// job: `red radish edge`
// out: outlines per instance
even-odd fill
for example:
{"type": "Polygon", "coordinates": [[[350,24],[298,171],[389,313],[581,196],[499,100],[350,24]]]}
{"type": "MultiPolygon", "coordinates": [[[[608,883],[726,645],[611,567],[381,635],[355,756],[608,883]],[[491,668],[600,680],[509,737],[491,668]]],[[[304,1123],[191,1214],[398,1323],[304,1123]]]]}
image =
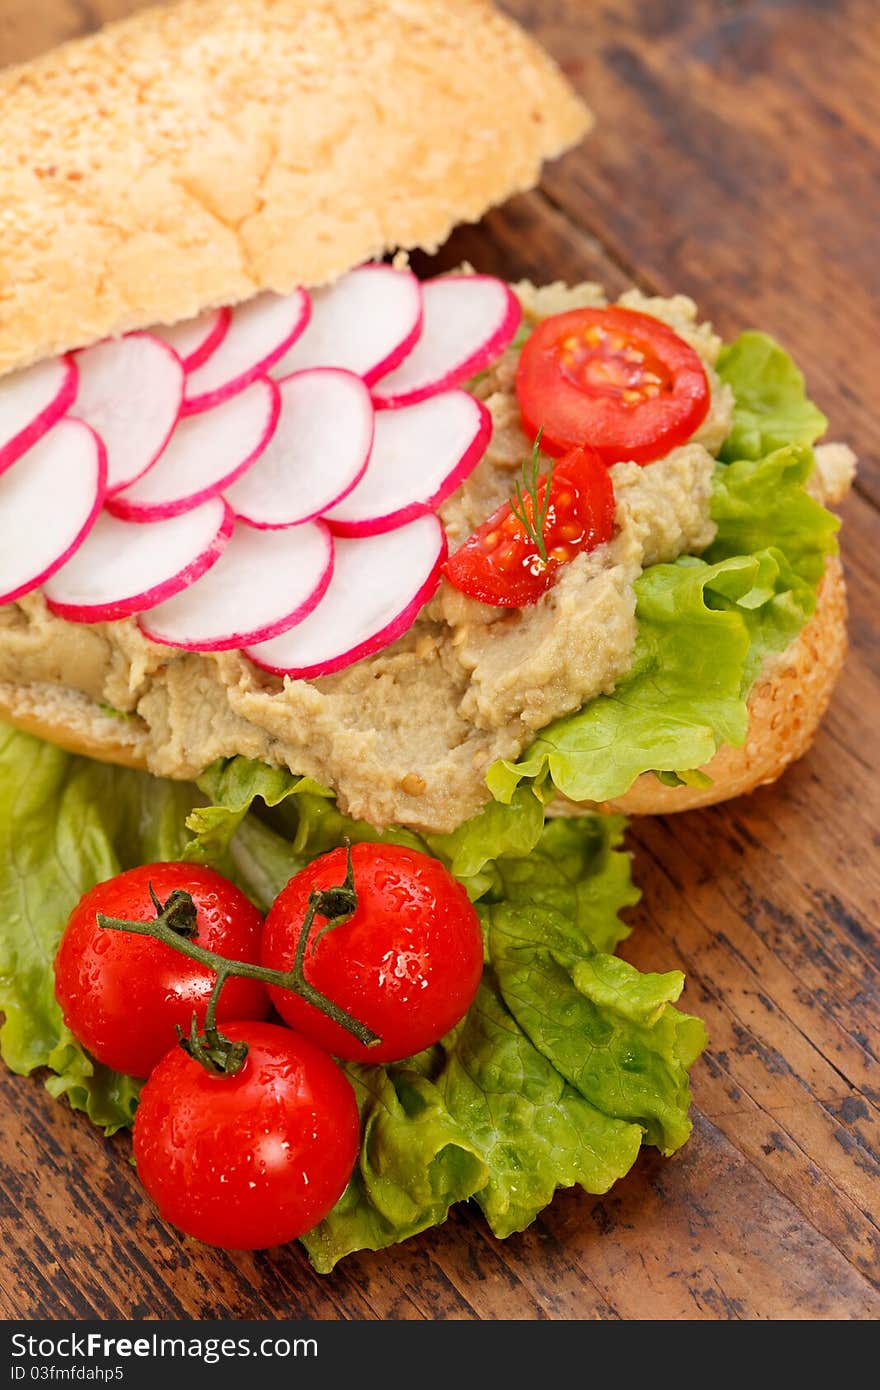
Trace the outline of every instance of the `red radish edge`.
{"type": "Polygon", "coordinates": [[[92,528],[103,506],[107,472],[107,456],[103,442],[94,430],[83,421],[72,417],[66,417],[69,422],[87,431],[92,437],[96,445],[98,462],[98,483],[94,505],[79,533],[59,558],[51,563],[39,576],[16,589],[0,597],[0,603],[9,603],[37,589],[54,575],[77,551],[92,528]]]}
{"type": "Polygon", "coordinates": [[[327,532],[327,563],[319,584],[314,593],[292,613],[255,633],[239,634],[227,639],[191,644],[176,640],[171,643],[166,637],[150,632],[148,621],[149,613],[144,613],[138,619],[138,624],[144,636],[157,644],[182,650],[207,653],[231,650],[241,650],[244,646],[270,640],[285,633],[310,615],[324,596],[332,579],[334,570],[334,557],[332,539],[329,528],[325,528],[327,532]]]}
{"type": "MultiPolygon", "coordinates": [[[[181,415],[189,415],[207,409],[243,389],[261,375],[265,375],[268,371],[294,343],[307,326],[311,315],[311,302],[307,292],[300,289],[301,303],[300,317],[287,336],[266,355],[238,376],[211,391],[187,400],[184,394],[181,415]]],[[[231,321],[231,312],[226,331],[228,331],[231,321]]]]}
{"type": "MultiPolygon", "coordinates": [[[[384,262],[367,262],[355,268],[325,288],[329,291],[336,289],[340,282],[352,277],[375,276],[394,276],[397,280],[406,279],[415,301],[416,315],[411,326],[403,338],[388,350],[384,356],[367,369],[362,370],[355,366],[331,361],[323,361],[319,355],[309,356],[309,360],[288,365],[283,356],[275,366],[281,370],[278,379],[305,370],[335,367],[352,371],[368,386],[400,364],[413,348],[421,333],[423,324],[421,285],[415,275],[409,270],[402,271],[384,262]]],[[[315,327],[316,305],[313,298],[312,313],[306,329],[315,327]]],[[[302,336],[308,341],[307,330],[302,336]]],[[[299,339],[292,345],[296,349],[299,339]]],[[[320,314],[320,300],[317,309],[320,314]]]]}
{"type": "MultiPolygon", "coordinates": [[[[219,559],[233,532],[235,518],[230,508],[224,503],[223,521],[212,543],[189,565],[170,579],[139,595],[110,604],[92,605],[70,605],[46,599],[47,605],[54,614],[69,621],[87,623],[114,621],[128,617],[155,606],[196,581],[219,559]]],[[[75,546],[65,558],[74,553],[75,546]]],[[[51,576],[44,575],[43,580],[51,576]]]]}
{"type": "MultiPolygon", "coordinates": [[[[254,519],[233,506],[237,518],[256,529],[269,530],[283,530],[296,525],[323,519],[324,514],[344,500],[363,478],[368,466],[372,447],[372,438],[363,463],[356,475],[336,497],[326,502],[309,514],[298,517],[292,522],[267,522],[254,519]]],[[[304,368],[301,372],[293,372],[279,379],[277,383],[280,389],[286,382],[298,377],[317,372],[324,374],[340,374],[348,378],[355,375],[344,368],[328,367],[304,368]]]]}
{"type": "Polygon", "coordinates": [[[404,507],[383,516],[352,522],[337,522],[327,517],[327,522],[333,534],[345,538],[363,538],[389,531],[434,511],[461,486],[483,457],[490,441],[493,427],[491,414],[482,401],[476,401],[480,412],[480,425],[478,433],[452,473],[448,475],[438,490],[429,499],[411,503],[404,507]]]}
{"type": "MultiPolygon", "coordinates": [[[[78,375],[75,363],[70,356],[64,355],[59,360],[65,365],[65,375],[58,394],[25,428],[6,442],[0,449],[0,474],[4,471],[41,439],[66,412],[75,400],[77,389],[78,375]]],[[[106,481],[106,456],[104,475],[106,481]]]]}
{"type": "MultiPolygon", "coordinates": [[[[514,336],[522,318],[522,308],[514,293],[505,282],[498,280],[505,293],[507,302],[505,314],[490,338],[445,376],[419,388],[390,395],[383,395],[380,389],[372,392],[376,409],[392,408],[412,404],[466,381],[478,371],[498,358],[509,345],[514,336]]],[[[448,275],[436,279],[455,280],[494,279],[488,276],[448,275]]]]}
{"type": "Polygon", "coordinates": [[[217,310],[217,317],[213,327],[199,346],[191,353],[185,357],[181,356],[181,360],[184,370],[188,373],[202,365],[219,345],[225,337],[231,320],[231,310],[228,306],[217,310]]]}
{"type": "MultiPolygon", "coordinates": [[[[405,339],[382,360],[369,371],[364,373],[362,378],[367,386],[371,386],[383,376],[396,368],[408,355],[420,337],[423,325],[423,311],[420,303],[418,317],[412,329],[405,339]]],[[[394,269],[382,263],[376,263],[362,267],[362,269],[373,269],[383,271],[394,269]]]]}
{"type": "Polygon", "coordinates": [[[308,679],[333,674],[383,649],[405,633],[414,623],[421,609],[433,596],[439,586],[441,569],[448,555],[448,541],[443,531],[443,542],[431,572],[411,602],[382,630],[342,655],[315,666],[294,669],[273,667],[255,658],[248,647],[243,652],[254,665],[273,674],[300,679],[308,679]]]}
{"type": "Polygon", "coordinates": [[[163,324],[154,326],[150,331],[176,353],[186,373],[191,372],[204,363],[225,337],[231,318],[231,310],[227,306],[198,313],[191,319],[179,321],[173,324],[163,324]],[[182,352],[179,345],[174,340],[169,341],[175,330],[184,330],[202,316],[210,320],[210,325],[196,345],[187,353],[182,352]]]}
{"type": "MultiPolygon", "coordinates": [[[[131,486],[147,473],[165,449],[183,412],[184,374],[178,354],[167,344],[146,330],[139,330],[123,336],[127,338],[146,338],[158,344],[181,368],[180,397],[177,412],[162,442],[147,465],[134,476],[107,488],[107,496],[111,496],[131,486]]],[[[89,346],[97,346],[100,344],[93,344],[89,346]]],[[[79,351],[89,351],[85,348],[79,351]]]]}
{"type": "Polygon", "coordinates": [[[262,439],[249,456],[227,475],[193,494],[173,502],[146,504],[133,503],[125,500],[124,491],[111,495],[106,502],[107,510],[117,518],[139,522],[168,519],[181,514],[217,496],[247,471],[260,456],[275,432],[281,409],[281,398],[278,386],[271,378],[263,378],[272,389],[272,408],[262,439]]]}
{"type": "MultiPolygon", "coordinates": [[[[301,524],[302,522],[322,519],[324,512],[328,511],[346,498],[354,489],[362,479],[368,466],[372,444],[372,430],[371,432],[371,442],[362,466],[356,476],[332,502],[326,503],[310,515],[299,519],[296,524],[301,524]]],[[[347,376],[355,375],[342,368],[313,368],[306,371],[315,371],[341,373],[347,376]]],[[[280,526],[268,526],[262,529],[286,529],[280,526]]],[[[288,380],[293,376],[301,375],[297,373],[291,373],[289,377],[283,378],[282,382],[288,380]]]]}
{"type": "MultiPolygon", "coordinates": [[[[107,490],[110,496],[130,486],[144,476],[158,459],[166,447],[183,412],[185,385],[185,380],[181,379],[180,399],[176,416],[170,426],[161,444],[146,467],[138,473],[137,477],[129,479],[124,483],[107,490]]],[[[165,350],[176,362],[180,363],[180,359],[171,347],[147,332],[132,334],[127,336],[150,337],[152,341],[160,343],[165,350]]]]}

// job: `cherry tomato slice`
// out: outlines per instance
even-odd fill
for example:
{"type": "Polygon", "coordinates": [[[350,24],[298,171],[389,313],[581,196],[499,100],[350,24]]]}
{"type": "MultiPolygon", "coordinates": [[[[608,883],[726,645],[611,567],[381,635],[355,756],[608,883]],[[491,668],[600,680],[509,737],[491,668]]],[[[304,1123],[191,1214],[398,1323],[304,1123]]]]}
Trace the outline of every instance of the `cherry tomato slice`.
{"type": "MultiPolygon", "coordinates": [[[[232,959],[257,963],[262,931],[262,916],[238,888],[213,869],[195,864],[163,862],[134,868],[95,886],[83,897],[71,915],[55,960],[56,996],[69,1029],[96,1060],[122,1073],[145,1078],[176,1040],[175,1024],[188,1033],[193,1012],[202,1025],[215,978],[214,972],[150,938],[102,929],[96,922],[96,914],[143,922],[157,915],[149,893],[150,884],[163,904],[175,889],[185,889],[192,896],[197,912],[196,944],[232,959]]],[[[218,1007],[218,1020],[264,1018],[270,1008],[266,990],[260,981],[230,977],[223,988],[218,1007]]]]}
{"type": "MultiPolygon", "coordinates": [[[[358,907],[350,919],[327,930],[324,918],[314,918],[303,967],[307,981],[381,1036],[381,1043],[367,1048],[311,1004],[289,991],[271,987],[272,1001],[286,1022],[337,1056],[367,1062],[393,1061],[408,1057],[439,1040],[460,1020],[473,1000],[482,974],[483,948],[479,919],[465,892],[437,859],[401,846],[358,843],[351,850],[358,907]]],[[[320,857],[295,876],[278,897],[266,920],[262,964],[285,971],[292,966],[311,891],[341,884],[346,874],[346,851],[340,848],[320,857]]]]}
{"type": "MultiPolygon", "coordinates": [[[[443,567],[446,578],[459,590],[485,603],[503,607],[523,607],[537,601],[554,583],[559,569],[583,551],[589,551],[612,537],[614,514],[614,495],[609,473],[596,452],[588,448],[573,449],[552,468],[549,501],[547,505],[547,473],[537,480],[537,497],[546,515],[542,529],[546,559],[542,557],[534,539],[508,501],[477,529],[443,567]]],[[[531,496],[524,497],[524,505],[531,524],[535,525],[535,508],[531,496]]]]}
{"type": "Polygon", "coordinates": [[[359,1114],[352,1086],[339,1067],[312,1042],[278,1025],[240,1022],[224,1026],[224,1036],[246,1042],[249,1053],[241,1071],[231,1076],[212,1075],[177,1046],[162,1059],[144,1088],[135,1118],[133,1144],[138,1174],[163,1219],[205,1243],[232,1249],[258,1249],[292,1240],[321,1221],[346,1188],[359,1148],[359,1114]]]}
{"type": "Polygon", "coordinates": [[[542,321],[523,345],[517,369],[516,388],[525,431],[532,436],[542,429],[542,449],[559,456],[578,445],[591,445],[607,465],[628,460],[644,464],[658,459],[692,436],[707,414],[711,398],[705,371],[698,354],[669,327],[650,315],[618,306],[576,309],[542,321]]]}

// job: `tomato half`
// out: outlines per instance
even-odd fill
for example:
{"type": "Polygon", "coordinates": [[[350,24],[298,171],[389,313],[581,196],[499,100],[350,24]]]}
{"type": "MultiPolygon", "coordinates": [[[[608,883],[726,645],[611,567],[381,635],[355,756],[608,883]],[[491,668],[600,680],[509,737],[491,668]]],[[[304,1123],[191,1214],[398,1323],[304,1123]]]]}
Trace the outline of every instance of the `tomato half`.
{"type": "MultiPolygon", "coordinates": [[[[535,602],[554,584],[559,568],[579,554],[611,539],[614,517],[614,493],[608,470],[593,449],[581,448],[570,451],[552,468],[549,502],[547,498],[547,473],[538,477],[536,495],[546,516],[541,528],[546,559],[540,554],[534,535],[529,532],[508,501],[483,523],[445,564],[443,572],[450,583],[473,598],[495,606],[522,607],[535,602]]],[[[536,534],[534,500],[528,495],[522,501],[536,534]]]]}
{"type": "Polygon", "coordinates": [[[516,388],[525,431],[533,436],[542,429],[542,447],[550,454],[561,455],[577,445],[591,445],[607,465],[629,460],[643,464],[656,460],[692,436],[707,414],[711,397],[705,370],[696,352],[668,326],[652,316],[619,306],[576,309],[541,321],[523,346],[517,369],[516,388]]]}
{"type": "Polygon", "coordinates": [[[315,1044],[281,1026],[263,1023],[232,1023],[223,1028],[224,1036],[247,1043],[249,1053],[241,1070],[232,1076],[211,1074],[177,1046],[156,1067],[142,1093],[134,1124],[133,1146],[138,1175],[165,1220],[205,1243],[232,1249],[256,1249],[289,1242],[321,1221],[345,1189],[359,1149],[359,1116],[353,1088],[341,1069],[315,1044]]]}
{"type": "MultiPolygon", "coordinates": [[[[193,1012],[202,1025],[216,974],[154,939],[99,928],[96,913],[124,920],[147,921],[157,916],[149,887],[163,904],[175,889],[184,889],[192,896],[197,912],[196,944],[230,958],[258,962],[263,917],[237,887],[211,868],[187,863],[158,863],[134,868],[94,887],[82,898],[69,919],[55,961],[56,996],[69,1029],[95,1059],[120,1072],[143,1078],[176,1042],[175,1024],[188,1033],[193,1012]]],[[[266,989],[259,981],[231,977],[225,984],[219,1001],[218,1020],[264,1018],[270,1008],[266,989]]]]}
{"type": "MultiPolygon", "coordinates": [[[[480,922],[467,894],[439,861],[417,851],[397,846],[359,843],[351,851],[358,906],[350,919],[325,931],[326,921],[318,915],[311,928],[303,967],[308,982],[380,1036],[381,1043],[368,1048],[302,998],[280,988],[270,988],[273,1003],[286,1022],[341,1058],[370,1062],[404,1059],[439,1040],[463,1017],[476,992],[482,972],[483,950],[480,922]]],[[[266,920],[261,963],[276,970],[290,970],[312,890],[340,885],[347,871],[346,850],[340,848],[320,857],[294,877],[278,897],[266,920]]]]}

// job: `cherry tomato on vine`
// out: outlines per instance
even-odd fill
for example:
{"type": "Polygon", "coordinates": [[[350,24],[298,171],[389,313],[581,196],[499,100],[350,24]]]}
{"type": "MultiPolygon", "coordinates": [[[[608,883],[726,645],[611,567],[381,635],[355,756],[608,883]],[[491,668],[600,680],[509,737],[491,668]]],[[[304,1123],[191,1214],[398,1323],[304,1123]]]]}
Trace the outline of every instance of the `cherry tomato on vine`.
{"type": "Polygon", "coordinates": [[[537,475],[537,453],[533,460],[534,473],[530,489],[520,490],[518,498],[503,505],[467,539],[444,566],[445,576],[454,586],[477,600],[497,606],[522,607],[535,602],[552,586],[559,569],[581,552],[589,550],[611,538],[614,516],[614,493],[608,470],[591,448],[574,448],[553,466],[548,495],[547,474],[537,475]],[[525,521],[519,507],[525,508],[525,521]]]}
{"type": "Polygon", "coordinates": [[[517,368],[516,388],[525,430],[533,436],[542,428],[542,447],[550,454],[561,455],[577,445],[590,444],[608,465],[629,459],[643,464],[658,459],[689,438],[701,424],[709,409],[710,393],[705,371],[697,353],[667,325],[650,315],[619,306],[577,309],[544,319],[524,343],[517,368]]]}
{"type": "Polygon", "coordinates": [[[232,1075],[213,1075],[178,1046],[172,1049],[156,1067],[142,1093],[135,1118],[133,1144],[138,1175],[164,1220],[205,1243],[231,1249],[257,1249],[290,1241],[320,1222],[345,1190],[359,1150],[359,1115],[352,1085],[334,1061],[311,1041],[277,1024],[238,1022],[224,1027],[224,1036],[247,1043],[248,1055],[241,1070],[232,1075]]]}
{"type": "MultiPolygon", "coordinates": [[[[177,888],[192,895],[197,910],[195,943],[230,958],[258,963],[262,928],[262,916],[238,888],[213,869],[189,863],[158,863],[129,870],[91,889],[73,910],[55,960],[55,992],[68,1028],[97,1061],[129,1075],[144,1078],[176,1042],[175,1024],[188,1033],[193,1012],[202,1026],[216,973],[152,939],[99,928],[95,915],[145,922],[157,916],[149,888],[163,904],[177,888]]],[[[219,1001],[218,1020],[265,1018],[270,1004],[264,985],[258,981],[236,978],[227,981],[219,1001]]]]}
{"type": "MultiPolygon", "coordinates": [[[[382,1042],[369,1048],[304,999],[277,987],[270,988],[271,1000],[286,1022],[338,1057],[369,1062],[404,1059],[439,1040],[467,1011],[479,984],[484,957],[479,919],[465,892],[439,861],[410,848],[362,843],[354,845],[351,852],[357,906],[351,918],[325,930],[327,920],[317,915],[310,929],[304,962],[305,980],[379,1035],[382,1042]]],[[[278,897],[265,922],[262,964],[282,971],[291,967],[312,891],[340,885],[347,871],[346,850],[338,849],[321,856],[294,877],[278,897]]]]}

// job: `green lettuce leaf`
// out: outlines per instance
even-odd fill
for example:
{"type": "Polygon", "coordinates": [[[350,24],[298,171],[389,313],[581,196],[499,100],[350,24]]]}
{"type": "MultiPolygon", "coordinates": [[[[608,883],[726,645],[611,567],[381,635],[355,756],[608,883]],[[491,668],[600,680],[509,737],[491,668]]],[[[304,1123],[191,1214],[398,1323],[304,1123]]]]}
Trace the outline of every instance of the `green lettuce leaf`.
{"type": "Polygon", "coordinates": [[[643,1139],[641,1126],[615,1118],[587,1101],[532,1042],[502,1000],[488,971],[465,1024],[453,1041],[436,1082],[449,1111],[484,1159],[488,1180],[473,1194],[495,1235],[502,1238],[527,1227],[552,1199],[557,1188],[577,1185],[592,1194],[604,1193],[633,1166],[643,1139]]]}
{"type": "Polygon", "coordinates": [[[306,856],[296,853],[289,838],[270,827],[255,810],[246,816],[233,837],[223,869],[245,892],[262,912],[267,913],[277,897],[293,876],[308,863],[306,856]]]}
{"type": "Polygon", "coordinates": [[[811,445],[824,434],[827,424],[826,418],[807,397],[803,375],[789,356],[772,338],[760,332],[748,331],[723,348],[717,363],[718,374],[733,390],[735,401],[732,427],[721,451],[721,458],[726,461],[757,459],[787,445],[811,445]]]}
{"type": "Polygon", "coordinates": [[[351,1250],[380,1248],[428,1226],[465,1194],[478,1202],[496,1236],[504,1237],[529,1225],[560,1187],[578,1185],[590,1193],[602,1193],[629,1170],[645,1140],[672,1152],[689,1134],[687,1070],[706,1042],[702,1024],[670,1007],[682,988],[682,975],[645,976],[605,952],[627,932],[617,913],[639,897],[629,878],[629,857],[620,847],[624,824],[621,817],[589,817],[549,823],[529,858],[498,856],[496,887],[478,906],[489,931],[489,963],[476,1000],[464,1021],[443,1042],[410,1062],[385,1068],[348,1068],[361,1100],[366,1135],[381,1135],[381,1145],[365,1146],[353,1180],[328,1219],[303,1240],[321,1272],[351,1250]],[[546,1021],[557,1009],[566,1017],[555,1035],[546,1021]],[[440,1139],[450,1146],[440,1165],[440,1139]],[[463,1155],[481,1160],[481,1174],[463,1155]]]}
{"type": "Polygon", "coordinates": [[[814,592],[824,572],[826,556],[837,552],[836,534],[840,526],[839,519],[808,494],[806,486],[814,467],[812,451],[805,447],[787,447],[754,461],[744,459],[715,469],[711,509],[718,535],[701,557],[710,563],[742,555],[757,554],[770,549],[781,553],[793,573],[814,592]]]}
{"type": "Polygon", "coordinates": [[[518,859],[528,857],[539,842],[544,828],[544,803],[532,787],[523,787],[514,794],[506,806],[496,801],[489,802],[480,813],[449,834],[426,836],[426,843],[431,852],[444,861],[452,873],[465,885],[472,899],[479,898],[497,883],[496,861],[503,856],[518,859]]]}
{"type": "Polygon", "coordinates": [[[549,823],[546,843],[526,863],[503,865],[505,894],[502,900],[482,907],[488,923],[489,950],[506,1004],[532,1041],[570,1082],[608,1114],[639,1123],[646,1129],[649,1141],[670,1152],[686,1138],[688,1099],[686,1069],[706,1044],[702,1023],[667,1007],[679,997],[684,980],[680,972],[646,976],[610,953],[621,934],[613,929],[619,909],[639,899],[627,873],[626,854],[620,848],[624,823],[621,817],[597,816],[549,823]]]}
{"type": "Polygon", "coordinates": [[[761,458],[716,467],[711,510],[719,528],[715,540],[702,558],[684,556],[673,564],[655,565],[644,571],[634,585],[638,626],[632,668],[611,693],[589,701],[581,710],[546,727],[518,762],[497,762],[490,769],[487,781],[496,799],[508,803],[524,780],[547,781],[574,801],[602,801],[624,794],[639,774],[653,770],[670,783],[706,781],[698,769],[710,760],[721,744],[740,746],[748,728],[747,698],[766,658],[787,648],[814,612],[818,584],[828,555],[836,551],[837,519],[809,496],[805,487],[814,462],[808,448],[788,447],[761,458]]]}
{"type": "Polygon", "coordinates": [[[531,1042],[599,1113],[640,1126],[647,1141],[668,1154],[680,1147],[690,1134],[688,1069],[707,1042],[702,1022],[671,1007],[685,984],[682,973],[642,974],[622,959],[591,949],[573,922],[554,910],[498,904],[489,909],[489,950],[505,1004],[531,1042]]]}
{"type": "Polygon", "coordinates": [[[578,935],[586,938],[597,951],[612,952],[631,930],[621,919],[620,911],[638,902],[641,894],[631,879],[631,857],[622,847],[626,822],[622,816],[604,815],[549,819],[533,852],[526,858],[505,858],[498,861],[499,891],[486,900],[485,909],[495,900],[519,907],[547,908],[566,915],[578,935]]]}
{"type": "Polygon", "coordinates": [[[634,1164],[643,1138],[641,1126],[610,1117],[586,1102],[530,1041],[503,1003],[488,970],[467,1019],[445,1042],[419,1058],[427,1074],[406,1065],[383,1068],[347,1068],[361,1099],[365,1135],[358,1166],[344,1196],[325,1220],[302,1240],[317,1270],[325,1272],[351,1250],[384,1248],[445,1219],[451,1204],[469,1197],[476,1199],[495,1235],[502,1238],[527,1227],[551,1200],[557,1188],[579,1185],[591,1193],[603,1193],[634,1164]]]}
{"type": "Polygon", "coordinates": [[[235,834],[256,799],[260,799],[267,807],[276,807],[292,796],[313,792],[326,797],[332,795],[313,781],[244,757],[218,760],[198,778],[198,786],[210,804],[196,807],[187,818],[187,828],[193,833],[184,853],[185,860],[216,865],[226,855],[235,834]]]}
{"type": "Polygon", "coordinates": [[[54,995],[53,959],[67,918],[82,894],[99,881],[134,865],[180,856],[186,841],[184,820],[193,803],[194,788],[74,757],[40,740],[0,725],[0,1009],[6,1016],[0,1032],[0,1051],[9,1068],[22,1074],[47,1066],[56,1074],[47,1085],[110,1132],[131,1123],[139,1085],[91,1062],[64,1025],[54,995]]]}
{"type": "Polygon", "coordinates": [[[358,1163],[344,1194],[326,1219],[301,1239],[317,1271],[328,1273],[341,1258],[354,1251],[383,1249],[444,1221],[452,1204],[467,1199],[484,1186],[489,1178],[488,1166],[452,1116],[435,1084],[421,1074],[405,1068],[360,1067],[351,1065],[346,1068],[357,1094],[362,1116],[362,1141],[358,1163]]]}

